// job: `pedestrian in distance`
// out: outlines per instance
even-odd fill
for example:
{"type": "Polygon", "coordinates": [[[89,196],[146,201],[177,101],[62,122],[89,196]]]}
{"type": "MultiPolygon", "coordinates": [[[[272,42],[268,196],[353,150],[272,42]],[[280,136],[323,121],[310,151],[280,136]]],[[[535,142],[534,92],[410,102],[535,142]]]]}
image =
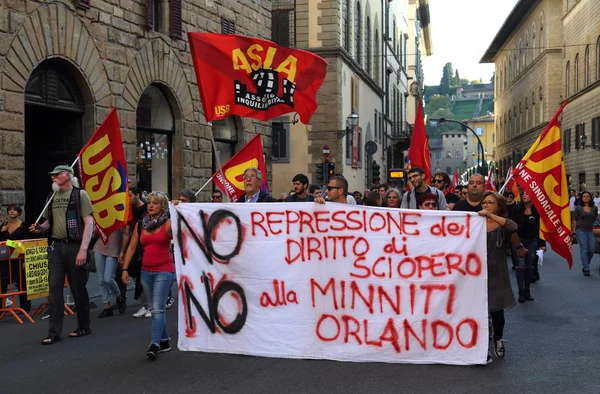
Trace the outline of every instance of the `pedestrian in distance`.
{"type": "Polygon", "coordinates": [[[401,208],[406,209],[418,209],[417,201],[420,195],[424,193],[432,193],[438,195],[438,210],[448,210],[448,205],[444,196],[443,192],[432,186],[428,186],[425,182],[424,170],[419,167],[413,167],[408,172],[408,177],[413,189],[403,195],[402,199],[401,208]]]}
{"type": "Polygon", "coordinates": [[[315,199],[319,197],[321,197],[321,188],[317,185],[311,185],[309,189],[309,195],[310,193],[313,197],[315,199]]]}
{"type": "Polygon", "coordinates": [[[171,351],[170,340],[166,326],[166,304],[168,295],[175,280],[175,267],[170,248],[172,237],[171,221],[168,214],[168,203],[167,194],[160,192],[151,192],[148,196],[148,215],[137,223],[126,253],[122,276],[123,283],[129,283],[130,279],[127,271],[138,246],[138,239],[142,246],[143,252],[141,271],[142,286],[147,300],[151,300],[152,305],[151,310],[152,317],[151,334],[151,342],[146,354],[151,361],[157,359],[159,353],[171,351]]]}
{"type": "MultiPolygon", "coordinates": [[[[503,337],[505,323],[504,310],[513,308],[516,304],[512,291],[508,267],[506,261],[506,252],[512,236],[517,230],[518,226],[515,222],[507,218],[506,203],[503,196],[492,191],[485,191],[481,205],[484,208],[477,213],[486,218],[486,227],[488,286],[488,309],[492,323],[490,336],[493,341],[493,349],[497,358],[505,358],[505,349],[503,337]]],[[[487,363],[492,363],[492,353],[488,351],[487,363]]]]}
{"type": "MultiPolygon", "coordinates": [[[[347,196],[348,188],[348,183],[346,179],[342,176],[335,176],[330,179],[327,188],[326,186],[327,201],[339,203],[344,204],[348,204],[347,196]]],[[[325,204],[326,200],[321,197],[314,200],[320,204],[325,204]]]]}
{"type": "Polygon", "coordinates": [[[580,248],[580,257],[582,265],[582,269],[584,276],[590,276],[590,265],[594,255],[595,249],[595,238],[593,234],[593,225],[598,215],[598,208],[594,205],[592,196],[590,192],[584,191],[581,195],[581,202],[575,207],[572,228],[573,235],[575,236],[580,248]]]}
{"type": "Polygon", "coordinates": [[[425,193],[420,195],[417,202],[418,204],[419,209],[424,210],[437,210],[438,208],[438,198],[437,194],[429,193],[425,193]]]}
{"type": "Polygon", "coordinates": [[[214,203],[222,203],[223,201],[223,193],[219,190],[217,189],[213,191],[211,197],[211,202],[214,203]]]}
{"type": "Polygon", "coordinates": [[[368,194],[364,204],[366,206],[373,206],[380,207],[381,205],[381,197],[378,191],[377,190],[369,193],[368,194]]]}
{"type": "Polygon", "coordinates": [[[457,195],[449,190],[451,182],[450,178],[448,174],[444,172],[436,172],[434,176],[433,182],[435,187],[439,190],[443,192],[449,209],[451,210],[459,199],[457,195]]]}
{"type": "Polygon", "coordinates": [[[104,318],[113,316],[114,314],[111,308],[111,298],[114,298],[118,307],[119,313],[125,313],[125,299],[121,294],[120,289],[115,279],[115,274],[120,264],[118,260],[119,250],[121,246],[122,228],[110,234],[106,245],[100,240],[96,241],[92,249],[96,263],[98,283],[101,290],[102,298],[105,308],[98,316],[98,318],[104,318]]]}
{"type": "Polygon", "coordinates": [[[42,341],[42,345],[51,345],[61,340],[64,315],[64,302],[63,291],[66,274],[75,302],[78,326],[68,337],[75,338],[86,336],[92,332],[90,325],[89,297],[86,287],[89,274],[89,247],[93,230],[93,207],[87,193],[79,187],[78,181],[74,176],[72,168],[67,165],[58,165],[49,174],[52,180],[52,188],[55,193],[50,195],[50,202],[42,216],[48,220],[41,224],[35,223],[30,226],[30,231],[35,234],[50,232],[48,249],[49,285],[49,327],[47,337],[42,341]]]}
{"type": "Polygon", "coordinates": [[[191,189],[182,189],[178,197],[178,200],[183,203],[191,203],[196,202],[196,196],[191,189]]]}
{"type": "Polygon", "coordinates": [[[286,202],[310,202],[314,201],[314,196],[309,193],[309,181],[307,176],[303,174],[296,174],[292,180],[293,188],[293,193],[291,193],[283,200],[286,202]]]}
{"type": "Polygon", "coordinates": [[[383,199],[386,203],[386,207],[391,208],[400,208],[401,195],[399,190],[395,188],[389,188],[386,192],[383,199]]]}

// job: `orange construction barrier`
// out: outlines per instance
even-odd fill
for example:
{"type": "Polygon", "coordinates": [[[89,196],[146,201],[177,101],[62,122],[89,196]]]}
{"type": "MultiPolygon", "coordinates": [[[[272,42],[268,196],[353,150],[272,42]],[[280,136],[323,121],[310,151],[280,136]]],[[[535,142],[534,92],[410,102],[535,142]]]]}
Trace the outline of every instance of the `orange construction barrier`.
{"type": "MultiPolygon", "coordinates": [[[[34,316],[43,314],[43,313],[49,306],[49,301],[44,301],[38,306],[32,314],[34,316]]],[[[64,314],[67,315],[73,315],[74,313],[66,303],[64,305],[64,314]]],[[[65,283],[64,288],[67,288],[69,284],[68,279],[65,275],[65,283]]]]}
{"type": "Polygon", "coordinates": [[[4,277],[1,283],[5,283],[4,279],[8,277],[9,291],[5,288],[0,289],[0,320],[2,320],[6,314],[11,314],[21,325],[24,321],[16,314],[19,313],[32,323],[34,322],[28,313],[20,307],[17,307],[17,299],[19,295],[26,294],[26,290],[23,289],[26,282],[24,267],[24,253],[13,259],[12,256],[14,249],[6,245],[6,242],[0,242],[0,270],[4,277]],[[10,308],[6,306],[6,299],[12,299],[12,305],[10,308]],[[18,283],[18,290],[13,292],[13,284],[18,283]]]}

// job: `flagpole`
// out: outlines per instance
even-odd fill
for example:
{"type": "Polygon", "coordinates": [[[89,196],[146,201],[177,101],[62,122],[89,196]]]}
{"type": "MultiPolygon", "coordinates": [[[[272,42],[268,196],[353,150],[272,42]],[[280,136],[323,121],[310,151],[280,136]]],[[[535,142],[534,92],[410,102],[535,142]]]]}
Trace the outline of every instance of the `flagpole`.
{"type": "MultiPolygon", "coordinates": [[[[223,170],[220,161],[217,149],[215,140],[214,139],[214,134],[211,129],[210,135],[216,162],[223,181],[223,186],[225,187],[226,178],[224,176],[223,170]]],[[[225,194],[227,199],[227,202],[231,202],[227,189],[225,194]]],[[[207,122],[211,127],[212,127],[212,122],[207,122]]]]}
{"type": "Polygon", "coordinates": [[[514,170],[513,171],[505,181],[502,187],[498,192],[499,194],[503,194],[503,192],[506,187],[506,186],[510,180],[511,180],[513,176],[514,170]]]}
{"type": "MultiPolygon", "coordinates": [[[[52,195],[48,200],[45,205],[37,219],[34,223],[35,224],[37,224],[40,220],[44,212],[45,212],[56,193],[56,191],[54,191],[52,195]]],[[[74,161],[70,167],[73,168],[75,165],[79,160],[79,156],[77,156],[77,157],[74,161]]]]}
{"type": "Polygon", "coordinates": [[[209,180],[207,180],[205,184],[195,193],[195,197],[196,196],[213,180],[214,176],[215,175],[211,176],[209,180]]]}

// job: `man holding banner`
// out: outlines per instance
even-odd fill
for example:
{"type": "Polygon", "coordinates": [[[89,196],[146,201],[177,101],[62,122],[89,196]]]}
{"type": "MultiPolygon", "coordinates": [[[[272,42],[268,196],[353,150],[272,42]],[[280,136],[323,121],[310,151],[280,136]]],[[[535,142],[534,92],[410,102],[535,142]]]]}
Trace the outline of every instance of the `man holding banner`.
{"type": "Polygon", "coordinates": [[[245,170],[243,174],[243,178],[245,190],[245,194],[241,198],[236,201],[242,203],[267,202],[275,202],[272,196],[271,196],[260,188],[263,181],[263,176],[260,170],[256,168],[250,167],[245,170]]]}
{"type": "Polygon", "coordinates": [[[64,312],[63,288],[66,274],[76,305],[78,325],[77,329],[70,333],[68,337],[78,337],[85,336],[91,333],[90,322],[89,299],[86,285],[88,278],[88,248],[92,234],[94,221],[92,215],[94,211],[91,201],[86,191],[80,189],[71,167],[67,165],[58,165],[49,174],[53,180],[52,188],[55,192],[43,216],[48,220],[42,224],[32,224],[29,229],[33,233],[50,232],[48,251],[49,279],[49,310],[50,314],[48,336],[42,341],[42,345],[50,345],[61,340],[64,312]]]}

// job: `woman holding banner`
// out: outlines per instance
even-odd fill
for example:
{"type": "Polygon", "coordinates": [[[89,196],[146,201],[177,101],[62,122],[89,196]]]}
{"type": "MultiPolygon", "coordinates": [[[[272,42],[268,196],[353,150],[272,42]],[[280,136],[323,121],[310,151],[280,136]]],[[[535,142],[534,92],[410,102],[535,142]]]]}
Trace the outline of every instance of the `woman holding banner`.
{"type": "Polygon", "coordinates": [[[148,195],[148,214],[136,225],[125,256],[122,278],[124,283],[129,283],[128,269],[138,245],[138,238],[143,250],[141,273],[142,286],[147,299],[151,304],[152,323],[151,334],[151,343],[146,353],[147,357],[152,360],[158,358],[158,353],[170,351],[169,337],[166,327],[166,301],[175,278],[175,266],[170,250],[172,235],[171,222],[168,215],[168,203],[167,194],[160,192],[153,192],[148,195]]]}
{"type": "MultiPolygon", "coordinates": [[[[503,196],[493,191],[485,191],[481,204],[483,209],[477,214],[486,217],[487,245],[488,291],[488,309],[491,320],[491,336],[494,341],[494,353],[499,358],[506,356],[503,341],[503,332],[505,323],[504,314],[504,309],[509,309],[517,305],[512,291],[506,257],[506,252],[509,246],[512,233],[516,232],[519,226],[513,221],[506,218],[507,214],[506,202],[503,196]]],[[[492,362],[492,353],[488,351],[487,364],[492,362]]]]}

